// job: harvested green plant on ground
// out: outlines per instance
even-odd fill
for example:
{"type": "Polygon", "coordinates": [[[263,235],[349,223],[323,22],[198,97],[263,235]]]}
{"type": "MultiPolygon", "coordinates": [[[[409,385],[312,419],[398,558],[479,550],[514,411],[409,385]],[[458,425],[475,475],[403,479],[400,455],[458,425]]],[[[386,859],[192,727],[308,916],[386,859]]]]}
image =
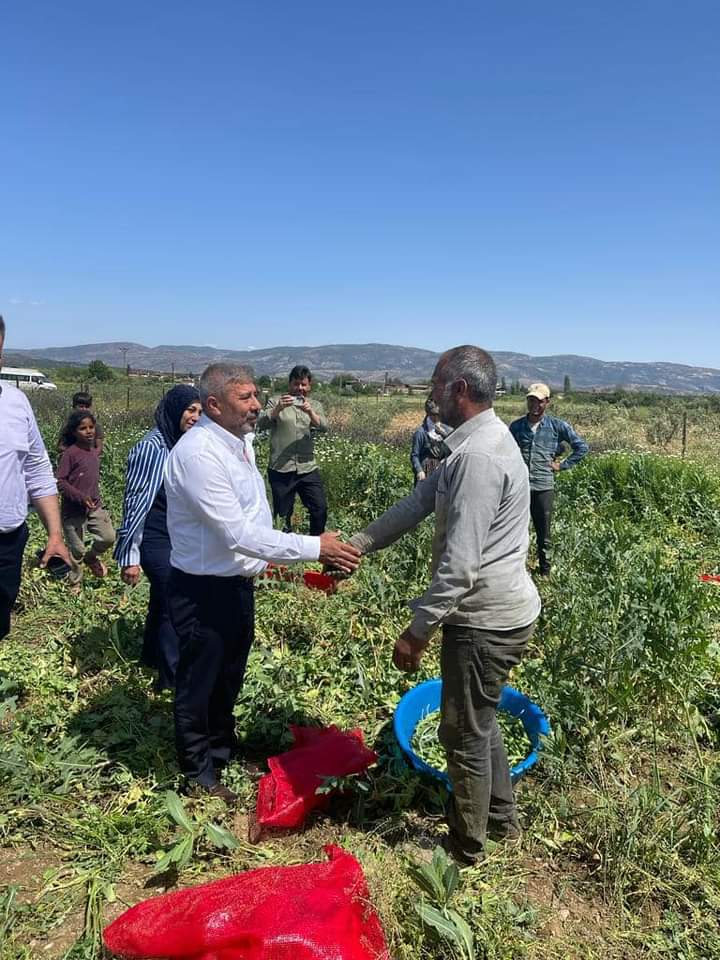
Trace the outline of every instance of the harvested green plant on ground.
{"type": "MultiPolygon", "coordinates": [[[[231,764],[225,780],[242,797],[239,811],[231,815],[216,800],[179,799],[170,695],[153,693],[152,678],[138,663],[148,587],[126,588],[114,567],[105,581],[88,576],[77,595],[32,566],[42,535],[35,517],[14,628],[0,648],[0,954],[4,960],[100,960],[100,929],[129,905],[168,889],[263,865],[306,862],[319,857],[323,844],[335,841],[360,858],[395,960],[428,960],[468,954],[492,960],[720,958],[720,847],[717,840],[720,802],[720,587],[698,581],[698,572],[720,572],[720,478],[709,457],[680,459],[677,435],[648,438],[641,409],[609,401],[599,406],[570,399],[573,423],[594,443],[592,419],[617,426],[611,453],[596,452],[557,484],[557,560],[551,578],[540,583],[544,609],[526,657],[510,681],[544,709],[554,727],[539,764],[516,788],[524,834],[519,845],[491,845],[485,864],[464,872],[450,899],[431,899],[419,889],[417,868],[442,839],[444,788],[410,770],[391,733],[392,711],[410,684],[439,675],[437,640],[412,681],[389,663],[393,642],[408,622],[407,601],[421,593],[428,577],[432,521],[367,562],[330,597],[291,582],[264,583],[257,590],[257,637],[235,718],[243,747],[260,762],[290,745],[289,724],[358,726],[381,758],[364,779],[350,781],[305,831],[248,844],[248,819],[255,805],[256,782],[242,763],[231,764]],[[443,937],[432,924],[438,913],[453,918],[455,932],[443,937]]],[[[329,404],[336,430],[316,447],[329,495],[329,527],[352,534],[413,486],[405,437],[386,430],[395,416],[371,400],[361,409],[329,404]]],[[[125,408],[125,395],[106,401],[98,390],[97,408],[106,432],[102,494],[115,520],[119,518],[127,452],[147,427],[156,396],[125,408]]],[[[38,398],[41,426],[52,451],[67,397],[38,398]]],[[[717,434],[717,410],[696,408],[696,423],[711,441],[717,434]]],[[[436,717],[418,752],[438,767],[436,717]]],[[[505,733],[511,763],[528,752],[527,740],[505,733]]],[[[258,438],[258,460],[266,462],[266,442],[258,438]]],[[[300,507],[293,522],[306,522],[300,507]]]]}

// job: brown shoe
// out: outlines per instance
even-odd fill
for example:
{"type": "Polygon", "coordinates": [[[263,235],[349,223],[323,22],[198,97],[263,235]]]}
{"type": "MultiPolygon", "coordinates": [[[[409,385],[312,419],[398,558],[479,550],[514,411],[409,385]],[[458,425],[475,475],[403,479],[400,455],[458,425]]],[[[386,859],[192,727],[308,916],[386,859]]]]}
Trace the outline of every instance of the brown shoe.
{"type": "Polygon", "coordinates": [[[99,578],[104,578],[107,574],[107,566],[101,561],[99,557],[92,557],[85,560],[86,565],[93,575],[99,578]]]}

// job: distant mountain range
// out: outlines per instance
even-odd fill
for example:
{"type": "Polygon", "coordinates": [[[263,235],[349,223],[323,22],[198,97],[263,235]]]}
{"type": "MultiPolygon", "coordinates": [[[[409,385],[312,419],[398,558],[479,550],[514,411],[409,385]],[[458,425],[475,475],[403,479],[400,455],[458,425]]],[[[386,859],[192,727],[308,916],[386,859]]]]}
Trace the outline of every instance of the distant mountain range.
{"type": "MultiPolygon", "coordinates": [[[[98,359],[111,366],[122,367],[127,363],[131,368],[161,372],[198,373],[209,363],[223,360],[250,363],[258,375],[285,376],[296,363],[307,363],[319,380],[328,380],[340,373],[350,373],[364,380],[382,380],[386,373],[407,382],[428,380],[439,354],[423,349],[383,344],[339,344],[313,347],[291,346],[236,351],[207,346],[164,345],[153,348],[130,342],[113,342],[9,352],[3,360],[6,365],[43,366],[49,368],[60,365],[87,365],[91,360],[98,359]]],[[[608,362],[575,355],[534,356],[504,351],[492,351],[498,367],[498,376],[509,384],[517,379],[524,385],[540,380],[561,389],[565,377],[569,376],[573,388],[606,390],[618,387],[657,392],[706,394],[720,392],[720,370],[669,363],[608,362]]]]}

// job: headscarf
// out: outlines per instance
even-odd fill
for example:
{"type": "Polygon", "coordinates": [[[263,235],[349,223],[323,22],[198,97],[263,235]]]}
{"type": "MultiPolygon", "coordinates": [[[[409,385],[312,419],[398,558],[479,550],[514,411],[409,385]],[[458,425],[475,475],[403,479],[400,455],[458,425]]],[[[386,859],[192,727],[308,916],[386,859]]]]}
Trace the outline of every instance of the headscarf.
{"type": "Polygon", "coordinates": [[[199,391],[193,386],[179,384],[170,389],[164,396],[156,408],[154,416],[155,422],[163,437],[168,448],[171,449],[181,437],[182,433],[180,426],[183,413],[191,404],[199,401],[199,391]]]}

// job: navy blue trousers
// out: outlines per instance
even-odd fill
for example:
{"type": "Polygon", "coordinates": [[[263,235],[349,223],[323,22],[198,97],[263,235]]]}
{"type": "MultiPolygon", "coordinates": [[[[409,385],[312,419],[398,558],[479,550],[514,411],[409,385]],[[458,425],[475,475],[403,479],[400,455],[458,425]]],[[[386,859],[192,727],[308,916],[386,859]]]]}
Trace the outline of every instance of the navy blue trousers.
{"type": "Polygon", "coordinates": [[[208,786],[217,782],[217,770],[227,763],[237,742],[233,714],[234,704],[241,689],[248,656],[254,637],[254,591],[252,581],[241,577],[194,576],[172,568],[167,593],[171,620],[179,639],[179,658],[176,672],[175,717],[176,744],[180,769],[187,778],[208,786]]]}

